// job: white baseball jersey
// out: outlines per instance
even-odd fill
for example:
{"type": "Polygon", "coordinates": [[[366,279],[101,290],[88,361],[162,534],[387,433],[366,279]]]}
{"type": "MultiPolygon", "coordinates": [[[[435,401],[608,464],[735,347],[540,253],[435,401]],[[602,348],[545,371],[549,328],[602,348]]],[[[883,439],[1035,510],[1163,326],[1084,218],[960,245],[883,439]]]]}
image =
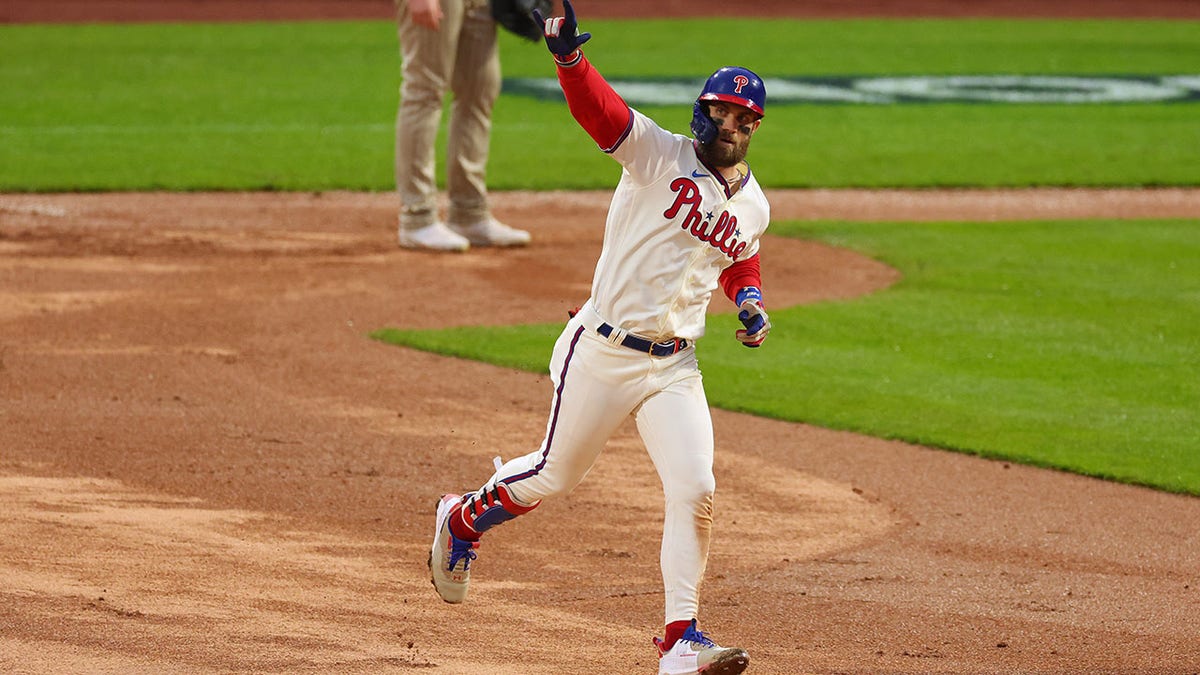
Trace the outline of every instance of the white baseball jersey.
{"type": "Polygon", "coordinates": [[[646,116],[633,109],[630,129],[611,154],[624,167],[608,213],[603,252],[597,264],[591,293],[595,311],[610,324],[657,341],[672,338],[697,339],[704,334],[706,308],[723,269],[758,253],[759,239],[769,224],[769,205],[752,171],[745,179],[742,187],[730,198],[722,177],[699,160],[690,138],[664,130],[646,116]]]}

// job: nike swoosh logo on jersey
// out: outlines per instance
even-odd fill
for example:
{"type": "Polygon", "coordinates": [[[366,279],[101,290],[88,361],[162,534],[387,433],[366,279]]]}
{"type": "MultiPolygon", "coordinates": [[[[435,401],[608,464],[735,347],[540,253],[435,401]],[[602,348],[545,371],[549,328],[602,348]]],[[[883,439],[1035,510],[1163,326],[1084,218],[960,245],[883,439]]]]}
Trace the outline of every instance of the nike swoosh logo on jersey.
{"type": "Polygon", "coordinates": [[[691,174],[692,178],[699,178],[706,177],[709,175],[707,174],[698,172],[698,170],[693,170],[691,174]]]}

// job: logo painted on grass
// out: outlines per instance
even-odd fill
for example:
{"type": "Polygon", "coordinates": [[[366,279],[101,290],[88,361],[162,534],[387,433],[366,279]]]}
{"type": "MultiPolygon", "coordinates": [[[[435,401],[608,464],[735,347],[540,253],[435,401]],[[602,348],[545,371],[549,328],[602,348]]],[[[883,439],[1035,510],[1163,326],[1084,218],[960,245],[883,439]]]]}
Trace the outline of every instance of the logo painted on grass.
{"type": "MultiPolygon", "coordinates": [[[[958,75],[954,76],[851,77],[807,77],[763,78],[770,104],[794,103],[841,104],[879,104],[953,102],[1012,104],[1086,104],[1181,102],[1200,101],[1200,75],[1143,76],[958,75]]],[[[632,105],[685,105],[693,102],[704,81],[691,78],[642,79],[610,79],[611,85],[632,105]]],[[[562,100],[561,90],[556,78],[507,78],[503,84],[504,92],[544,99],[562,100]]]]}

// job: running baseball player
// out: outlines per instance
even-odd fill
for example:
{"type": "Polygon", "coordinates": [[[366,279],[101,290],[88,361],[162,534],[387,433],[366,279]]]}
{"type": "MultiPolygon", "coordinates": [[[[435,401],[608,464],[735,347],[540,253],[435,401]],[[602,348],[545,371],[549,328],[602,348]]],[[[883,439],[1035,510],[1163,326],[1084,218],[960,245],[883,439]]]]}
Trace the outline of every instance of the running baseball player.
{"type": "Polygon", "coordinates": [[[704,575],[711,534],[714,492],[712,423],[693,344],[705,333],[705,309],[718,288],[740,308],[736,338],[748,347],[760,347],[771,328],[760,290],[759,241],[769,222],[769,205],[743,157],[764,113],[765,91],[761,78],[743,67],[722,67],[707,80],[694,105],[691,138],[669,132],[626,104],[579,50],[592,35],[578,32],[572,4],[563,0],[564,16],[545,19],[535,11],[572,115],[604,151],[624,168],[611,203],[589,300],[571,317],[554,348],[550,364],[554,393],[544,439],[537,451],[498,465],[494,474],[475,493],[444,495],[439,502],[429,564],[434,588],[447,603],[463,602],[481,535],[492,527],[534,510],[543,499],[567,494],[585,477],[615,429],[631,414],[663,484],[665,511],[660,561],[665,593],[665,632],[657,639],[660,675],[743,673],[750,659],[744,649],[720,647],[697,628],[700,583],[704,575]]]}

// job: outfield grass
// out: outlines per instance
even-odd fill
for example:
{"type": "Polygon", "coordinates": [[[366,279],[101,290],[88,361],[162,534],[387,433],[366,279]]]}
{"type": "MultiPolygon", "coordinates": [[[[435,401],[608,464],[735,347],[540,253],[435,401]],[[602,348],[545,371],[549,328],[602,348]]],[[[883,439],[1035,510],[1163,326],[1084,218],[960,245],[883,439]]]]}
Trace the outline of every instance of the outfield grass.
{"type": "Polygon", "coordinates": [[[395,41],[380,22],[286,24],[10,26],[0,28],[0,190],[253,189],[325,189],[339,187],[385,188],[390,180],[396,88],[395,41]]]}
{"type": "MultiPolygon", "coordinates": [[[[713,319],[699,349],[710,402],[718,407],[1055,468],[1200,495],[1200,221],[1097,221],[1083,222],[950,223],[928,224],[776,223],[772,231],[859,249],[902,270],[904,280],[889,290],[849,302],[834,302],[772,311],[773,333],[761,351],[748,351],[731,339],[737,320],[728,314],[713,319]]],[[[380,330],[377,339],[544,373],[558,325],[432,331],[380,330]]]]}
{"type": "MultiPolygon", "coordinates": [[[[0,26],[0,191],[169,189],[390,190],[393,185],[393,129],[400,77],[396,38],[390,21],[291,23],[0,26]]],[[[1200,103],[1071,106],[926,104],[897,106],[783,105],[771,107],[750,158],[766,187],[857,186],[1193,185],[1200,182],[1200,103]]],[[[704,76],[727,60],[749,65],[766,77],[875,74],[1200,74],[1200,21],[847,20],[841,21],[757,20],[585,21],[595,36],[586,49],[595,63],[609,76],[704,76]],[[681,44],[707,45],[719,33],[730,50],[680,49],[681,44]]],[[[617,171],[572,120],[562,104],[504,95],[497,105],[489,181],[491,189],[608,188],[617,171]]],[[[502,34],[502,59],[507,77],[550,77],[554,70],[543,47],[502,34]]],[[[644,109],[668,128],[685,133],[691,110],[682,106],[644,109]]]]}

